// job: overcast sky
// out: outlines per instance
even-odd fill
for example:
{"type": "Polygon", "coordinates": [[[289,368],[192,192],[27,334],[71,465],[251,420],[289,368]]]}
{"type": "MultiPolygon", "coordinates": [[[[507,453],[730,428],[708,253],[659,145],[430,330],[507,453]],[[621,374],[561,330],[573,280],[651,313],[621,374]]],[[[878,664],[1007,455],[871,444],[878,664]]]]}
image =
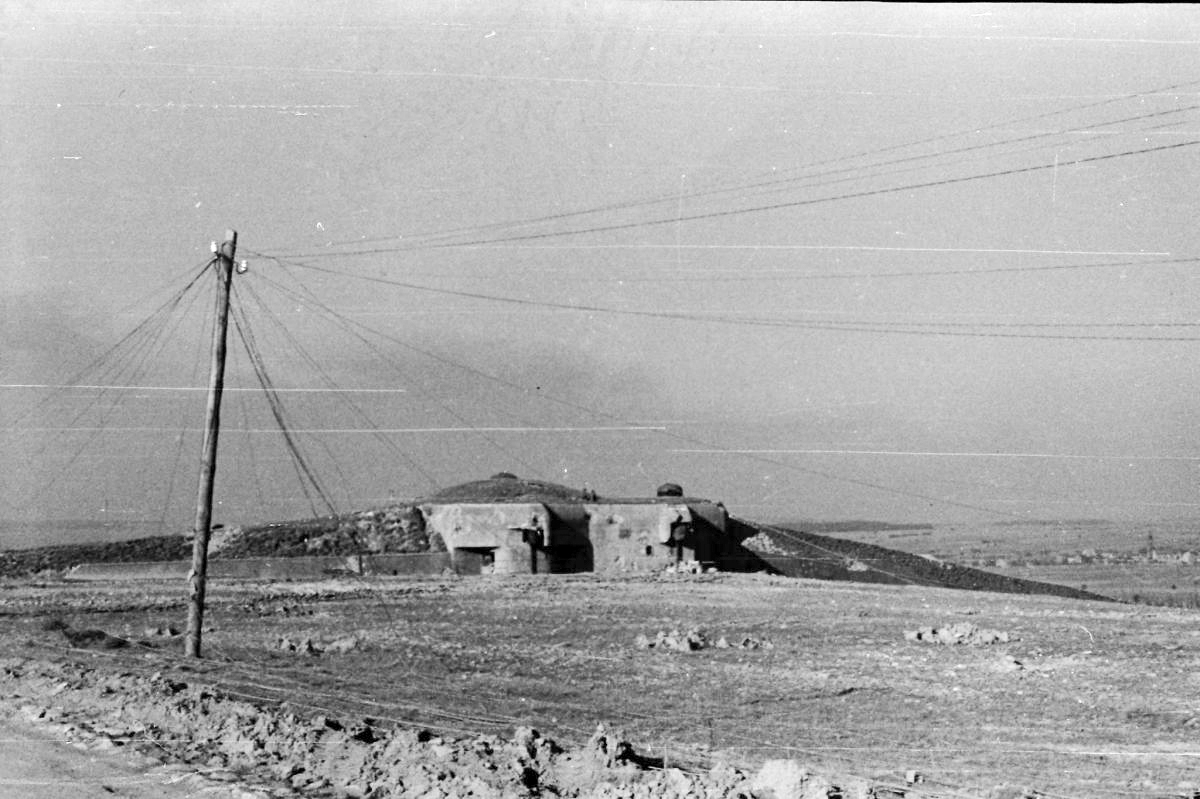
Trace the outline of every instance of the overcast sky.
{"type": "Polygon", "coordinates": [[[564,2],[271,4],[195,3],[157,11],[142,3],[64,2],[7,6],[0,61],[3,191],[2,519],[119,518],[191,526],[205,394],[205,386],[215,280],[203,270],[211,242],[233,227],[250,271],[234,278],[240,332],[232,331],[215,519],[228,523],[305,516],[324,507],[302,488],[251,368],[245,336],[275,386],[286,390],[277,395],[302,452],[337,510],[358,509],[504,470],[615,495],[644,495],[668,479],[751,518],[871,518],[897,521],[1198,517],[1200,306],[1196,277],[1200,142],[1200,7],[564,2]]]}

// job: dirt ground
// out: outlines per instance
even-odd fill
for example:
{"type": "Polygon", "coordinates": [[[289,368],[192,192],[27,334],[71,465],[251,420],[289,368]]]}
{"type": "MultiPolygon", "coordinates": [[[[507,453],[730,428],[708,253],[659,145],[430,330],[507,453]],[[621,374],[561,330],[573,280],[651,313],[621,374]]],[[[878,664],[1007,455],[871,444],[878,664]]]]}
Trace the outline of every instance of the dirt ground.
{"type": "Polygon", "coordinates": [[[221,777],[231,773],[265,795],[407,795],[768,796],[773,792],[825,798],[836,784],[842,796],[1191,797],[1200,787],[1200,756],[1194,744],[1200,724],[1199,617],[1195,612],[1057,598],[811,581],[761,575],[681,575],[622,578],[579,575],[494,578],[385,578],[280,584],[215,581],[210,586],[204,661],[186,661],[173,631],[185,618],[184,586],[170,583],[0,582],[0,698],[38,724],[73,724],[166,762],[199,765],[221,777]],[[98,629],[131,644],[83,633],[98,629]]]}
{"type": "Polygon", "coordinates": [[[51,722],[39,723],[27,721],[18,713],[0,724],[0,797],[7,799],[88,799],[99,796],[118,796],[127,799],[186,799],[202,795],[208,799],[246,799],[247,791],[232,783],[207,778],[193,768],[181,763],[164,764],[160,759],[120,748],[104,736],[78,735],[65,724],[51,722]]]}

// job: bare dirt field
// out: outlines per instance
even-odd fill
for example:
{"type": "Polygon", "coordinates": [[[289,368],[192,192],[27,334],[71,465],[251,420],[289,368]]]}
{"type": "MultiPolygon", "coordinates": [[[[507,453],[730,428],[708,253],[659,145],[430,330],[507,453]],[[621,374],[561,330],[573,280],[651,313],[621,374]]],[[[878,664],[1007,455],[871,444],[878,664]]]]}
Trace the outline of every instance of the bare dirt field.
{"type": "Polygon", "coordinates": [[[98,796],[118,796],[127,799],[190,799],[202,794],[208,799],[243,799],[243,791],[233,784],[205,778],[183,763],[163,764],[159,758],[133,751],[133,747],[118,747],[107,737],[71,734],[66,724],[29,722],[18,713],[0,723],[0,796],[27,799],[91,799],[98,796]]]}
{"type": "MultiPolygon", "coordinates": [[[[451,748],[487,735],[510,743],[517,729],[529,726],[571,752],[594,749],[597,723],[632,745],[642,776],[559,779],[562,795],[596,795],[597,787],[708,773],[714,763],[742,769],[741,795],[752,795],[750,778],[766,759],[793,758],[852,795],[967,796],[1189,796],[1200,787],[1200,755],[1197,751],[1200,617],[1188,611],[1046,597],[974,593],[917,587],[829,583],[757,574],[607,578],[592,576],[384,579],[272,584],[216,581],[211,585],[204,661],[184,661],[169,628],[184,619],[183,586],[165,583],[83,584],[6,581],[0,589],[0,639],[8,656],[0,686],[8,704],[55,721],[120,718],[128,741],[156,738],[155,749],[174,758],[255,777],[264,785],[310,793],[367,794],[350,771],[318,780],[311,754],[259,744],[287,726],[281,719],[324,720],[351,739],[376,740],[388,729],[423,729],[451,748]],[[916,630],[957,626],[1000,633],[1009,640],[967,635],[958,644],[914,639],[916,630]],[[171,722],[154,691],[192,698],[171,722]],[[90,628],[130,641],[131,645],[79,634],[90,628]],[[223,719],[203,727],[206,712],[223,719]],[[49,623],[61,618],[71,636],[49,623]]],[[[729,784],[695,782],[695,795],[739,795],[729,784]]],[[[524,784],[514,771],[513,791],[549,793],[550,782],[524,784]]]]}

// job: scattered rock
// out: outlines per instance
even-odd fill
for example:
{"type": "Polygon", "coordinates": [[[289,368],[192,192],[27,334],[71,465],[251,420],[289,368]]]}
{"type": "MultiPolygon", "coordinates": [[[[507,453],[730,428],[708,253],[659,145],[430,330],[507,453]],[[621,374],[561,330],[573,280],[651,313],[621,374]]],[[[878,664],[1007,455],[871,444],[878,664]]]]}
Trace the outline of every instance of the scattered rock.
{"type": "Polygon", "coordinates": [[[618,734],[610,733],[602,722],[600,723],[586,745],[586,750],[604,766],[608,768],[612,768],[631,760],[633,756],[632,746],[618,734]]]}
{"type": "Polygon", "coordinates": [[[758,649],[762,648],[769,649],[773,648],[773,644],[769,640],[746,636],[741,641],[736,648],[743,649],[758,649]]]}
{"type": "Polygon", "coordinates": [[[356,635],[350,635],[335,639],[324,647],[324,652],[332,654],[344,654],[353,650],[359,647],[361,643],[361,639],[356,635]]]}
{"type": "Polygon", "coordinates": [[[64,624],[59,629],[72,647],[79,648],[102,649],[115,649],[128,647],[131,643],[126,639],[112,635],[102,630],[93,629],[87,630],[74,630],[64,624]]]}
{"type": "Polygon", "coordinates": [[[315,612],[312,607],[292,602],[275,602],[264,600],[259,600],[247,603],[236,606],[240,611],[262,617],[279,616],[289,617],[298,616],[312,616],[315,612]]]}
{"type": "Polygon", "coordinates": [[[359,648],[363,640],[356,634],[339,637],[327,643],[319,643],[308,637],[297,640],[285,636],[280,638],[277,646],[278,650],[313,656],[340,654],[345,654],[359,648]]]}
{"type": "Polygon", "coordinates": [[[705,573],[702,564],[698,561],[682,561],[680,562],[667,565],[664,570],[666,574],[678,574],[699,575],[705,573]]]}
{"type": "Polygon", "coordinates": [[[796,761],[788,759],[775,759],[766,761],[751,782],[751,789],[755,792],[770,792],[779,799],[800,797],[805,785],[811,775],[809,771],[796,761]]]}
{"type": "Polygon", "coordinates": [[[947,645],[989,645],[999,643],[1007,643],[1014,639],[1005,631],[978,628],[973,623],[961,622],[944,628],[926,627],[913,631],[905,631],[904,636],[906,640],[917,642],[937,643],[947,645]]]}
{"type": "Polygon", "coordinates": [[[659,631],[653,640],[641,633],[634,639],[634,647],[641,649],[662,649],[674,651],[691,652],[707,648],[726,649],[734,648],[747,650],[773,648],[773,644],[768,640],[744,635],[733,645],[724,635],[714,641],[701,628],[695,627],[683,632],[677,629],[669,631],[659,631]]]}
{"type": "Polygon", "coordinates": [[[306,637],[298,641],[294,641],[287,637],[282,637],[279,642],[278,648],[283,651],[293,652],[300,654],[314,656],[321,654],[322,650],[316,647],[311,638],[306,637]]]}

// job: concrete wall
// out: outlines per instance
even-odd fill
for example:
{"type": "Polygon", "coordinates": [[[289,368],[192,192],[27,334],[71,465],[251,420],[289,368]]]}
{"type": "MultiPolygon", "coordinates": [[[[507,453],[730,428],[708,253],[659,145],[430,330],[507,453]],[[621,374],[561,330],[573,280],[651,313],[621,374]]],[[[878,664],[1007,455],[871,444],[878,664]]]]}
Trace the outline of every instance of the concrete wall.
{"type": "Polygon", "coordinates": [[[720,565],[726,519],[725,508],[710,502],[693,501],[687,502],[623,504],[619,503],[590,505],[589,537],[594,551],[596,571],[632,571],[659,570],[675,562],[677,556],[683,561],[699,561],[705,564],[720,565]]]}
{"type": "Polygon", "coordinates": [[[363,557],[366,574],[389,575],[418,575],[441,574],[452,568],[451,555],[447,552],[429,552],[425,553],[383,554],[363,557]]]}
{"type": "Polygon", "coordinates": [[[659,570],[676,561],[677,554],[685,561],[697,561],[720,565],[727,516],[723,507],[709,501],[629,501],[551,504],[521,503],[459,503],[423,506],[427,529],[439,533],[452,553],[456,571],[463,574],[488,573],[498,574],[597,571],[634,571],[659,570]]]}
{"type": "MultiPolygon", "coordinates": [[[[590,513],[588,534],[594,551],[595,570],[599,572],[660,570],[674,561],[674,550],[671,544],[671,525],[682,515],[687,521],[691,518],[686,506],[649,504],[595,504],[587,506],[590,513]]],[[[685,559],[691,560],[691,552],[684,552],[685,559]]]]}
{"type": "MultiPolygon", "coordinates": [[[[422,506],[427,531],[438,531],[453,557],[456,570],[462,573],[491,573],[500,574],[529,573],[535,570],[531,558],[551,543],[552,525],[550,512],[546,506],[538,503],[454,503],[422,506]]],[[[543,551],[537,563],[539,572],[549,570],[548,560],[543,551]]]]}
{"type": "MultiPolygon", "coordinates": [[[[332,574],[357,571],[358,557],[287,557],[281,558],[211,559],[208,564],[208,578],[213,579],[253,579],[276,580],[321,579],[332,574]]],[[[191,560],[183,561],[116,563],[85,563],[71,569],[66,576],[70,579],[86,580],[137,579],[185,579],[191,567],[191,560]]],[[[363,555],[362,562],[364,573],[380,575],[407,575],[440,574],[453,567],[449,552],[434,553],[363,555]]]]}
{"type": "Polygon", "coordinates": [[[550,514],[546,506],[539,503],[457,503],[440,505],[430,504],[421,507],[425,520],[426,528],[438,531],[442,536],[448,548],[495,548],[503,546],[511,539],[510,533],[520,529],[538,529],[542,531],[542,544],[549,543],[545,536],[550,529],[550,514]]]}

